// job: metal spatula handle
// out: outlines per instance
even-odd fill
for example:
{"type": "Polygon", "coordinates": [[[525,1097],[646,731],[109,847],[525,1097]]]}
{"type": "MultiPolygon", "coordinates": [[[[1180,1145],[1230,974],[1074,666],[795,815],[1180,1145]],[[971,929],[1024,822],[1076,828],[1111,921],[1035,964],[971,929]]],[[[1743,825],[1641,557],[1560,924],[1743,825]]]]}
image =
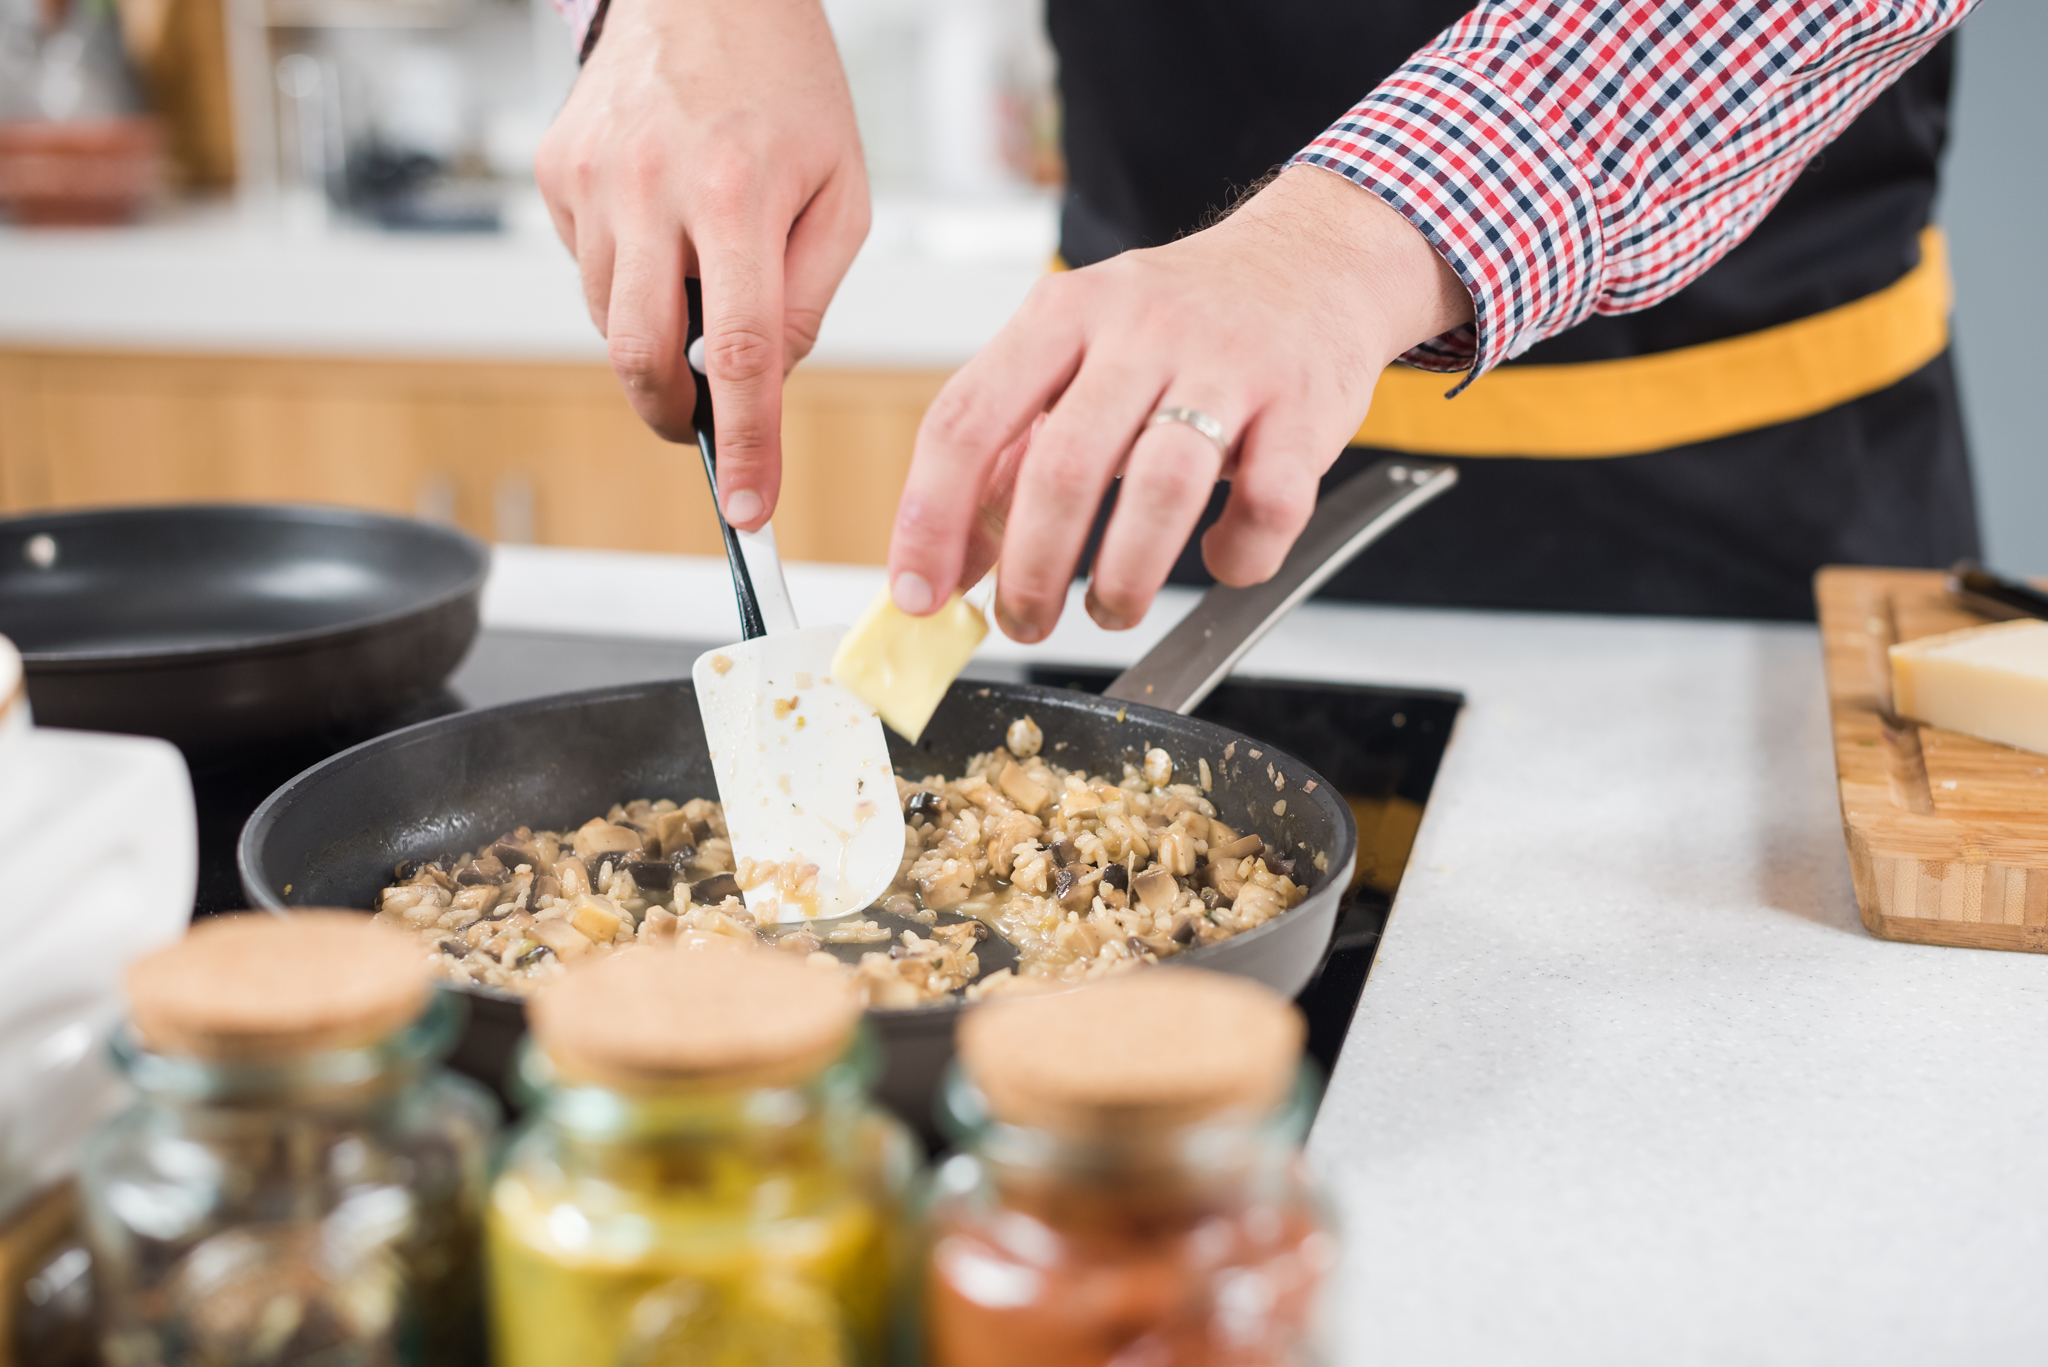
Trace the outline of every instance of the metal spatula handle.
{"type": "Polygon", "coordinates": [[[783,575],[771,523],[752,533],[735,530],[725,519],[719,494],[713,408],[704,362],[701,285],[695,278],[685,280],[688,306],[687,357],[696,378],[693,423],[731,571],[744,640],[756,640],[770,633],[798,630],[799,623],[783,575]]]}
{"type": "Polygon", "coordinates": [[[1206,697],[1240,659],[1277,622],[1395,524],[1457,483],[1455,465],[1384,458],[1325,496],[1275,575],[1264,583],[1241,589],[1218,585],[1140,661],[1117,678],[1106,691],[1106,697],[1189,713],[1206,697]]]}

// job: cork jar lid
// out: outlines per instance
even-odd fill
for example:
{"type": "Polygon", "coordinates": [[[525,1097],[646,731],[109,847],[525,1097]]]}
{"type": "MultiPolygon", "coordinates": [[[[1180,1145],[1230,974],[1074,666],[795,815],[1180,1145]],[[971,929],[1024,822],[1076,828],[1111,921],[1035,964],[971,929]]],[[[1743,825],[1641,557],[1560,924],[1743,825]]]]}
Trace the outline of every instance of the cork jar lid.
{"type": "Polygon", "coordinates": [[[850,980],[785,953],[764,949],[711,947],[659,949],[652,947],[583,962],[537,994],[528,1011],[536,1043],[568,1081],[630,1087],[689,1081],[724,1081],[766,1086],[798,1082],[832,1061],[845,1047],[862,1009],[850,980]]]}
{"type": "Polygon", "coordinates": [[[153,1052],[213,1059],[273,1059],[365,1044],[390,1035],[423,1013],[432,989],[425,960],[411,940],[357,912],[314,910],[282,916],[260,913],[212,918],[198,923],[181,941],[139,959],[128,970],[126,984],[133,1025],[144,1046],[153,1052]]]}
{"type": "Polygon", "coordinates": [[[958,1031],[961,1064],[997,1119],[1075,1137],[1104,1137],[1168,1129],[1229,1112],[1264,1112],[1276,1106],[1291,1090],[1305,1033],[1300,1016],[1283,997],[1251,979],[1193,969],[1175,968],[1129,973],[1078,991],[989,1001],[969,1014],[958,1031]]]}

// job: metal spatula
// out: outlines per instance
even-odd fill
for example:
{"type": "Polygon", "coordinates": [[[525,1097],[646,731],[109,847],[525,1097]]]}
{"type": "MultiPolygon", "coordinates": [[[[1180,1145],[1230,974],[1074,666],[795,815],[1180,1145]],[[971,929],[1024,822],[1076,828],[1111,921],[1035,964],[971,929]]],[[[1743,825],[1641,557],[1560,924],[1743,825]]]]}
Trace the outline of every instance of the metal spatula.
{"type": "MultiPolygon", "coordinates": [[[[783,576],[770,524],[753,533],[736,531],[725,519],[718,513],[741,616],[744,641],[704,653],[693,665],[693,679],[735,859],[776,867],[769,873],[741,862],[743,896],[757,920],[765,924],[838,916],[866,909],[885,892],[898,871],[904,848],[904,825],[881,721],[873,708],[830,678],[831,662],[845,626],[800,627],[783,576]]],[[[715,505],[718,501],[716,443],[709,387],[704,377],[695,280],[691,282],[691,363],[698,376],[694,423],[715,505]]]]}

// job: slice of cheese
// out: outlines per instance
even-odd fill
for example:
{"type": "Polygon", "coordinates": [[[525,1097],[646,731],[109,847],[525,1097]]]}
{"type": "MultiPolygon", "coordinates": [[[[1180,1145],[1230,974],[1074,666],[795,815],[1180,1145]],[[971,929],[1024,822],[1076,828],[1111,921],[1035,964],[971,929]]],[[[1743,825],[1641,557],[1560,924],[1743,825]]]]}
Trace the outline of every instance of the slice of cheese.
{"type": "Polygon", "coordinates": [[[2018,620],[1922,638],[1890,647],[1896,712],[1925,723],[2033,751],[2048,753],[2048,621],[2018,620]]]}
{"type": "Polygon", "coordinates": [[[916,741],[952,682],[959,674],[989,630],[983,613],[957,594],[936,613],[919,619],[897,609],[885,588],[842,639],[832,662],[833,678],[875,709],[889,727],[910,740],[916,741]]]}

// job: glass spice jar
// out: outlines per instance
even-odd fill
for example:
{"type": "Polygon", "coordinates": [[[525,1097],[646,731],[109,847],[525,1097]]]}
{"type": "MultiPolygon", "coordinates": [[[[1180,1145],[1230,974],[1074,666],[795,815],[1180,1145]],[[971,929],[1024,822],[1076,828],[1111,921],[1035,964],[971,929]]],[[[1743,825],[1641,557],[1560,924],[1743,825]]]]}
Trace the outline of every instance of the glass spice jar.
{"type": "Polygon", "coordinates": [[[520,1076],[537,1100],[526,1128],[512,1142],[491,1196],[487,1230],[494,1359],[500,1367],[580,1367],[584,1364],[789,1364],[793,1367],[873,1367],[888,1353],[901,1250],[901,1206],[919,1157],[907,1130],[869,1101],[873,1051],[858,1029],[860,1006],[845,978],[772,951],[701,946],[641,950],[580,964],[534,998],[520,1076]]]}
{"type": "Polygon", "coordinates": [[[464,1006],[454,994],[434,991],[415,946],[356,912],[217,917],[131,967],[126,982],[131,1024],[114,1039],[115,1060],[138,1099],[91,1136],[80,1159],[81,1224],[93,1256],[102,1352],[109,1367],[248,1367],[313,1363],[368,1367],[458,1364],[481,1360],[481,1214],[497,1105],[483,1089],[436,1066],[459,1034],[464,1006]]]}
{"type": "Polygon", "coordinates": [[[960,1149],[937,1172],[925,1221],[924,1334],[930,1367],[1277,1367],[1321,1361],[1319,1299],[1338,1252],[1325,1207],[1305,1173],[1299,1149],[1319,1094],[1311,1066],[1301,1059],[1301,1019],[1284,999],[1250,980],[1186,968],[1126,975],[1080,991],[988,1001],[962,1022],[957,1062],[942,1093],[942,1119],[960,1149]]]}

